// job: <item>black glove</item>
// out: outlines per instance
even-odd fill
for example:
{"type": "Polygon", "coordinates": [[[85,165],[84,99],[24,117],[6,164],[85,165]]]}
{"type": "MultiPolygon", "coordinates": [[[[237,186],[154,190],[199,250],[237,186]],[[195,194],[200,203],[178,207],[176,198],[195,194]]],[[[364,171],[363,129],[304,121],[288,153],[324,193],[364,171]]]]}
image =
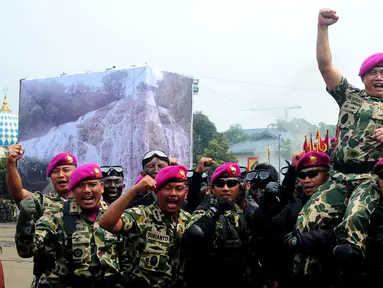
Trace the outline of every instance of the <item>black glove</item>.
{"type": "Polygon", "coordinates": [[[227,210],[228,211],[232,210],[235,204],[235,202],[227,199],[222,199],[217,201],[217,208],[220,215],[224,214],[227,210]]]}
{"type": "Polygon", "coordinates": [[[228,211],[232,210],[235,204],[235,202],[224,198],[225,199],[221,199],[214,203],[209,204],[209,209],[212,213],[212,218],[214,219],[216,219],[220,216],[218,215],[222,215],[227,211],[228,211]]]}
{"type": "Polygon", "coordinates": [[[280,202],[279,196],[280,194],[281,185],[277,182],[269,182],[264,190],[264,191],[265,202],[268,204],[276,204],[280,202]]]}
{"type": "Polygon", "coordinates": [[[265,195],[266,193],[270,193],[273,194],[278,195],[280,190],[281,185],[277,182],[269,182],[266,186],[265,190],[264,191],[265,195]]]}
{"type": "Polygon", "coordinates": [[[299,231],[297,230],[295,230],[285,235],[284,240],[284,245],[285,245],[292,249],[296,250],[299,246],[301,242],[301,235],[299,231]]]}

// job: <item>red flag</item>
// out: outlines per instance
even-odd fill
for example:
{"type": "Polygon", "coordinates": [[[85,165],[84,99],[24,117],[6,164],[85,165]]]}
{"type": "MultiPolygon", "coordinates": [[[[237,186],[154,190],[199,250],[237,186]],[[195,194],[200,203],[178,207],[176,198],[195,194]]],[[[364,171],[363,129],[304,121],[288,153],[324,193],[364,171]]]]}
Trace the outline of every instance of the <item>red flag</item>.
{"type": "Polygon", "coordinates": [[[305,152],[309,152],[310,151],[309,148],[307,141],[307,137],[305,134],[304,137],[303,149],[305,152]]]}
{"type": "Polygon", "coordinates": [[[313,141],[312,137],[312,133],[310,131],[310,151],[313,151],[314,149],[313,141]]]}
{"type": "Polygon", "coordinates": [[[327,146],[328,148],[329,146],[329,129],[327,129],[325,138],[324,142],[327,146]]]}
{"type": "Polygon", "coordinates": [[[320,135],[320,132],[321,131],[317,130],[315,139],[319,141],[318,142],[319,144],[321,139],[320,135]]]}
{"type": "Polygon", "coordinates": [[[338,125],[336,131],[336,136],[335,136],[338,141],[339,141],[340,131],[340,129],[338,125]]]}
{"type": "Polygon", "coordinates": [[[324,150],[324,151],[322,152],[327,153],[329,146],[329,129],[327,129],[325,139],[323,145],[324,147],[325,145],[324,150]]]}

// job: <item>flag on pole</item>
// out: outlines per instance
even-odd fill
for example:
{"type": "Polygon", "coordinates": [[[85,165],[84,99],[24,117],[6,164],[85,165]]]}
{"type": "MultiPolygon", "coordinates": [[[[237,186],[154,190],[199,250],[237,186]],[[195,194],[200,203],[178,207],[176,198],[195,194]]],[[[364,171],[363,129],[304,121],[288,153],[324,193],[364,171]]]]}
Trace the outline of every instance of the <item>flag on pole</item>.
{"type": "Polygon", "coordinates": [[[270,146],[268,143],[267,148],[267,150],[268,162],[270,166],[270,146]]]}

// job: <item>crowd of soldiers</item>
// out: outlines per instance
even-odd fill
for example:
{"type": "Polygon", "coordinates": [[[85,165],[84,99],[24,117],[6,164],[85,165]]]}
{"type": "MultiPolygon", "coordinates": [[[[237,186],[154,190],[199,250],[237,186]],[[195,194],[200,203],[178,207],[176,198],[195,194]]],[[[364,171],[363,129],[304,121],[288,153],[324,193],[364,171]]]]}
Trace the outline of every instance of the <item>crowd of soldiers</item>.
{"type": "Polygon", "coordinates": [[[91,163],[78,166],[75,155],[63,152],[57,155],[50,161],[47,172],[54,188],[50,194],[32,193],[24,189],[15,164],[25,154],[20,144],[9,146],[7,157],[7,184],[10,195],[20,208],[15,237],[18,254],[22,257],[34,257],[34,279],[31,287],[265,287],[378,287],[383,268],[383,201],[380,201],[383,187],[383,161],[382,157],[383,127],[383,53],[374,54],[363,62],[359,74],[365,86],[364,90],[354,89],[332,64],[327,27],[337,22],[338,16],[331,9],[322,9],[318,18],[317,61],[328,91],[339,104],[340,110],[338,125],[340,133],[330,155],[315,151],[294,153],[285,172],[283,182],[279,183],[278,170],[266,163],[259,164],[251,172],[230,161],[218,166],[210,177],[206,172],[214,163],[213,159],[206,157],[201,158],[195,170],[189,170],[160,150],[150,150],[142,158],[142,173],[132,187],[124,187],[124,170],[119,166],[101,166],[91,163]]]}
{"type": "Polygon", "coordinates": [[[16,221],[17,217],[17,207],[15,202],[9,199],[0,199],[0,222],[4,223],[7,222],[12,222],[16,221]]]}

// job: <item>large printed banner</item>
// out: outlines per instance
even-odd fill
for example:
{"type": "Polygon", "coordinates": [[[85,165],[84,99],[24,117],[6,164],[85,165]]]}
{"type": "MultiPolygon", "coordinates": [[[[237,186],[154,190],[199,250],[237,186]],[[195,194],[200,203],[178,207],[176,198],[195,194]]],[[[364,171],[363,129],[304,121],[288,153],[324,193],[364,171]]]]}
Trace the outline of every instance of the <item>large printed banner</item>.
{"type": "Polygon", "coordinates": [[[179,163],[190,166],[191,160],[192,111],[193,79],[181,75],[163,71],[155,72],[148,66],[129,68],[37,79],[27,79],[20,82],[19,142],[25,149],[25,154],[19,165],[25,188],[32,191],[45,189],[49,181],[45,176],[47,164],[54,155],[61,152],[70,152],[77,156],[80,164],[95,163],[102,165],[119,165],[124,166],[125,182],[128,188],[132,185],[142,170],[141,160],[144,153],[151,149],[160,149],[177,158],[179,163]]]}

